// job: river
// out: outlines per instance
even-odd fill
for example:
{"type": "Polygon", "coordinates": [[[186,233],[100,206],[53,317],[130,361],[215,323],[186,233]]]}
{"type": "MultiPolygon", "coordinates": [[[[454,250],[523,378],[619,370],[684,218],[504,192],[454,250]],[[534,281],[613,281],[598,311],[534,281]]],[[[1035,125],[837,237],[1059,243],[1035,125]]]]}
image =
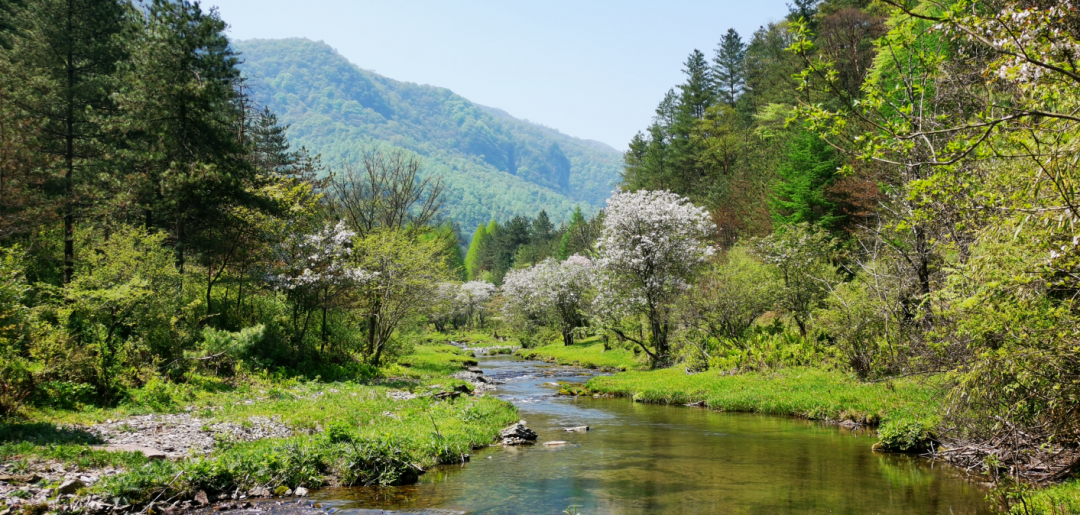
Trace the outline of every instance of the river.
{"type": "Polygon", "coordinates": [[[404,487],[328,489],[318,492],[316,500],[341,515],[362,515],[387,512],[441,514],[458,513],[508,515],[579,513],[585,515],[678,514],[990,514],[983,488],[962,478],[955,469],[923,459],[875,453],[869,449],[875,440],[870,432],[854,432],[832,425],[792,418],[747,414],[720,413],[701,408],[647,405],[628,400],[557,397],[554,381],[584,382],[590,377],[586,371],[542,365],[507,356],[479,358],[486,375],[505,382],[492,394],[515,403],[528,426],[540,434],[539,442],[558,440],[569,442],[561,446],[492,447],[474,452],[470,463],[436,468],[423,475],[418,484],[404,487]],[[590,425],[586,433],[563,433],[562,427],[590,425]]]}

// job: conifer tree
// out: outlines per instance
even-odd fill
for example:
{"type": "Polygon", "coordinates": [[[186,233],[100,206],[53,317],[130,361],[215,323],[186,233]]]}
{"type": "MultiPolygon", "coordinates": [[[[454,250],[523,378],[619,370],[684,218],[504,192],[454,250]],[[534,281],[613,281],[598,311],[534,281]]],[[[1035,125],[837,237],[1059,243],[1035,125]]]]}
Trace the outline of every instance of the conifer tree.
{"type": "Polygon", "coordinates": [[[687,78],[687,82],[679,86],[680,91],[679,100],[679,113],[696,119],[703,117],[706,109],[711,105],[714,99],[711,84],[711,72],[705,55],[695,48],[684,64],[683,72],[687,78]]]}
{"type": "Polygon", "coordinates": [[[808,223],[827,230],[836,230],[843,220],[843,215],[838,214],[835,203],[828,198],[827,189],[835,181],[841,162],[834,149],[815,134],[808,131],[802,130],[797,133],[789,143],[785,157],[778,170],[780,179],[774,187],[774,196],[770,203],[774,222],[781,225],[808,223]]]}
{"type": "Polygon", "coordinates": [[[746,48],[739,34],[733,28],[729,28],[715,52],[712,69],[712,76],[718,96],[724,102],[733,107],[742,89],[745,79],[743,70],[746,48]]]}
{"type": "MultiPolygon", "coordinates": [[[[123,54],[118,35],[123,31],[125,8],[116,0],[39,0],[20,12],[20,34],[12,50],[9,73],[16,90],[15,97],[26,115],[42,127],[39,152],[56,158],[57,183],[62,199],[59,205],[63,222],[63,282],[70,283],[74,270],[74,232],[79,190],[83,178],[102,168],[102,143],[106,119],[113,111],[110,95],[114,91],[116,64],[123,54]]],[[[0,11],[11,12],[10,4],[0,11]]]]}
{"type": "Polygon", "coordinates": [[[476,280],[479,276],[481,272],[481,250],[488,233],[486,224],[480,223],[474,234],[464,260],[464,264],[468,280],[476,280]]]}
{"type": "Polygon", "coordinates": [[[243,123],[243,111],[238,101],[239,59],[231,49],[224,33],[226,26],[214,9],[204,13],[199,4],[186,1],[155,0],[141,15],[143,26],[131,49],[132,58],[124,78],[126,87],[119,98],[131,120],[123,129],[129,137],[139,142],[135,158],[143,175],[136,191],[148,227],[161,227],[171,232],[179,268],[183,268],[188,245],[198,248],[200,231],[209,225],[221,223],[223,211],[238,202],[252,202],[253,197],[243,194],[242,186],[253,170],[242,156],[243,148],[237,134],[243,123]]]}

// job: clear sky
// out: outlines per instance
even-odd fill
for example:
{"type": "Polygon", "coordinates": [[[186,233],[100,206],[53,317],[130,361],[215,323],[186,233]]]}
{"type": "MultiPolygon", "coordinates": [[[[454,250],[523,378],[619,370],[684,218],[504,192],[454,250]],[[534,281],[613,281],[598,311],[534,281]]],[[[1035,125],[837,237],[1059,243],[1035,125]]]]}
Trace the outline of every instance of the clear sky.
{"type": "Polygon", "coordinates": [[[359,67],[399,80],[445,87],[474,102],[506,110],[512,115],[558,129],[569,135],[602,141],[622,151],[636,131],[645,129],[665,91],[682,81],[681,67],[687,55],[696,47],[710,56],[724,32],[732,26],[747,40],[760,25],[781,19],[787,12],[786,0],[643,1],[633,0],[548,0],[519,1],[445,0],[203,0],[203,6],[217,6],[234,39],[301,37],[324,41],[359,67]]]}

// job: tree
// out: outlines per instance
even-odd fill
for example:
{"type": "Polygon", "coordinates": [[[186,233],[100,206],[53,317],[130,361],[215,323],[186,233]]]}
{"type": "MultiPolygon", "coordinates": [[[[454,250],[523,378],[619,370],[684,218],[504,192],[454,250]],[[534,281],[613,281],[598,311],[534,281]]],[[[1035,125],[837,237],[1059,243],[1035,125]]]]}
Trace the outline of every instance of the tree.
{"type": "Polygon", "coordinates": [[[245,157],[244,141],[237,136],[243,132],[245,114],[238,90],[240,77],[239,58],[232,50],[225,34],[226,26],[214,9],[204,12],[199,4],[187,1],[155,0],[147,7],[136,12],[142,28],[129,44],[130,59],[123,67],[123,86],[117,97],[123,116],[116,128],[117,136],[130,142],[121,154],[130,172],[126,177],[113,177],[115,190],[127,191],[141,209],[145,227],[160,227],[170,232],[179,268],[183,271],[189,250],[197,252],[214,242],[216,232],[204,232],[228,219],[228,210],[235,206],[255,206],[259,199],[244,188],[250,183],[255,169],[245,157]]]}
{"type": "Polygon", "coordinates": [[[728,250],[721,260],[714,262],[682,300],[679,320],[696,335],[700,348],[707,360],[710,356],[709,346],[713,343],[745,349],[744,338],[756,319],[774,306],[776,289],[776,277],[770,268],[752,257],[744,246],[728,250]]]}
{"type": "Polygon", "coordinates": [[[579,207],[574,210],[569,223],[560,239],[557,257],[561,260],[565,260],[574,255],[579,255],[590,257],[594,255],[594,244],[599,236],[602,225],[603,212],[591,219],[587,219],[579,207]]]}
{"type": "Polygon", "coordinates": [[[74,269],[74,238],[77,210],[87,193],[79,188],[88,176],[108,172],[104,166],[102,142],[106,135],[104,128],[113,112],[112,94],[116,85],[116,64],[124,56],[119,37],[124,29],[125,7],[115,0],[42,0],[31,3],[20,15],[24,25],[12,51],[10,68],[4,71],[16,76],[16,99],[27,115],[41,125],[39,152],[57,158],[60,178],[56,181],[60,187],[63,228],[63,281],[70,283],[74,269]]]}
{"type": "Polygon", "coordinates": [[[291,323],[294,346],[297,350],[301,349],[309,326],[311,315],[320,309],[322,313],[322,329],[321,336],[323,349],[327,342],[327,310],[339,304],[346,297],[353,294],[373,279],[373,274],[352,264],[352,239],[356,234],[347,229],[343,220],[333,225],[328,224],[315,234],[293,234],[276,252],[278,267],[277,273],[269,278],[271,283],[276,289],[284,292],[292,305],[291,323]]]}
{"type": "Polygon", "coordinates": [[[652,359],[654,366],[666,363],[669,357],[668,335],[675,301],[692,284],[714,250],[706,240],[715,231],[707,211],[692,204],[684,197],[670,192],[639,191],[634,193],[616,193],[608,200],[601,236],[597,243],[598,294],[595,302],[598,311],[610,329],[626,339],[637,343],[652,359]],[[615,322],[626,316],[644,316],[648,321],[650,332],[648,341],[624,333],[615,322]]]}
{"type": "Polygon", "coordinates": [[[456,311],[460,311],[467,324],[475,322],[479,328],[483,328],[486,322],[485,317],[487,305],[495,295],[497,288],[492,284],[485,281],[471,281],[463,284],[459,287],[455,298],[456,311]]]}
{"type": "Polygon", "coordinates": [[[730,27],[716,49],[711,70],[711,75],[717,92],[720,99],[731,107],[735,107],[737,98],[741,92],[745,80],[744,73],[744,63],[746,52],[746,47],[737,31],[730,27]]]}
{"type": "Polygon", "coordinates": [[[332,176],[330,180],[330,188],[335,207],[353,230],[362,238],[377,230],[402,231],[415,235],[427,230],[436,220],[442,210],[444,189],[441,176],[420,177],[421,161],[419,157],[403,150],[396,150],[386,153],[380,150],[372,150],[363,155],[360,171],[347,165],[343,173],[332,176]]]}
{"type": "Polygon", "coordinates": [[[357,309],[367,318],[367,340],[364,352],[369,362],[374,365],[379,364],[386,345],[402,322],[411,317],[423,314],[435,299],[438,285],[446,279],[445,261],[441,257],[441,247],[437,241],[419,241],[400,230],[377,230],[355,240],[355,266],[371,274],[371,279],[365,283],[358,295],[357,309]]]}
{"type": "Polygon", "coordinates": [[[755,241],[754,252],[762,261],[777,268],[782,285],[777,292],[777,304],[780,310],[794,319],[803,337],[807,336],[807,325],[812,312],[822,305],[832,285],[838,282],[835,269],[830,262],[830,255],[835,243],[827,232],[811,225],[804,223],[782,227],[779,231],[755,241]]]}
{"type": "Polygon", "coordinates": [[[593,264],[589,259],[575,255],[561,262],[549,258],[528,268],[510,271],[505,278],[503,286],[504,310],[508,319],[522,320],[535,325],[552,325],[560,332],[565,346],[573,345],[573,330],[587,324],[587,312],[591,299],[593,264]]]}
{"type": "Polygon", "coordinates": [[[837,231],[844,222],[844,216],[837,212],[837,206],[826,194],[837,177],[842,162],[836,151],[814,133],[802,129],[789,141],[785,158],[778,169],[779,180],[774,187],[774,195],[770,203],[774,222],[778,225],[809,223],[830,231],[837,231]]]}
{"type": "Polygon", "coordinates": [[[474,280],[478,278],[481,271],[482,260],[481,256],[482,248],[487,237],[489,236],[487,230],[487,224],[481,223],[477,228],[474,234],[464,260],[467,278],[474,280]]]}

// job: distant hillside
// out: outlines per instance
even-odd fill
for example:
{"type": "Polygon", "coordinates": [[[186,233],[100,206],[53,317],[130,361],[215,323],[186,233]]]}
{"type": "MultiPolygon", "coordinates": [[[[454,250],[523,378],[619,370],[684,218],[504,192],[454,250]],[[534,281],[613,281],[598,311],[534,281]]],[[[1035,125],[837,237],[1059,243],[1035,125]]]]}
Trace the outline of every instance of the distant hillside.
{"type": "Polygon", "coordinates": [[[544,208],[556,221],[565,220],[577,204],[589,211],[602,204],[612,190],[622,166],[621,153],[602,143],[570,137],[555,130],[513,118],[503,110],[477,105],[445,88],[396,81],[355,66],[326,44],[303,39],[233,41],[244,61],[243,68],[258,102],[271,108],[283,123],[290,124],[289,137],[296,146],[304,145],[321,155],[331,167],[349,161],[376,146],[403,147],[424,156],[424,173],[441,174],[448,188],[448,215],[462,226],[462,235],[468,237],[477,224],[496,218],[503,219],[516,214],[534,215],[544,208]]]}

